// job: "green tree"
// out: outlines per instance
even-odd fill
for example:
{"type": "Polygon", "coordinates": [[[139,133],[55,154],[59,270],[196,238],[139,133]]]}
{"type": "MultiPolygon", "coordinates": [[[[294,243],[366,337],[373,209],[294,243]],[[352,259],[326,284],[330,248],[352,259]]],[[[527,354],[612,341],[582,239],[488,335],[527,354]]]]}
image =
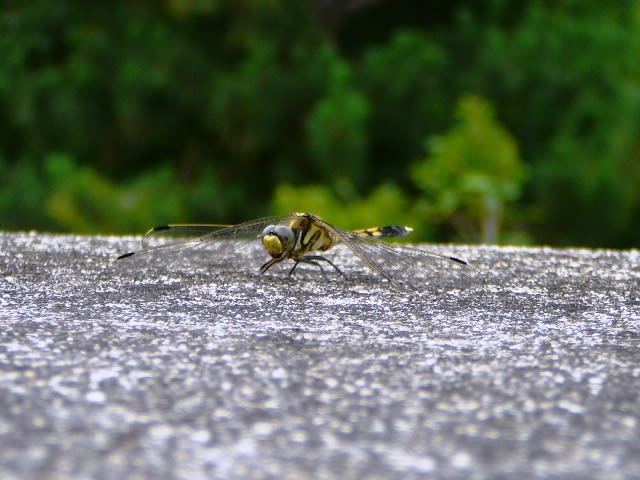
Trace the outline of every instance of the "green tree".
{"type": "Polygon", "coordinates": [[[531,232],[539,243],[605,245],[617,246],[637,244],[640,239],[636,223],[640,210],[635,186],[640,178],[640,165],[638,161],[640,113],[640,26],[637,2],[607,2],[563,0],[558,2],[528,2],[515,10],[515,2],[494,2],[486,14],[463,8],[453,29],[458,39],[458,50],[449,50],[454,57],[468,60],[466,75],[457,75],[457,88],[478,92],[494,104],[501,119],[515,137],[530,166],[530,178],[520,202],[537,210],[537,219],[531,232]]]}
{"type": "Polygon", "coordinates": [[[522,188],[525,168],[520,158],[515,140],[497,121],[489,104],[478,96],[466,95],[459,100],[456,112],[458,123],[447,133],[429,138],[427,144],[428,155],[412,166],[412,178],[424,194],[424,211],[426,218],[433,222],[451,221],[465,234],[484,243],[494,243],[498,241],[505,206],[517,200],[522,188]]]}
{"type": "Polygon", "coordinates": [[[368,143],[367,132],[367,122],[369,114],[369,106],[367,98],[352,85],[350,67],[337,57],[331,64],[326,95],[317,102],[309,113],[306,124],[306,135],[310,160],[322,179],[326,181],[340,177],[345,181],[356,184],[361,188],[365,185],[365,167],[368,143]]]}

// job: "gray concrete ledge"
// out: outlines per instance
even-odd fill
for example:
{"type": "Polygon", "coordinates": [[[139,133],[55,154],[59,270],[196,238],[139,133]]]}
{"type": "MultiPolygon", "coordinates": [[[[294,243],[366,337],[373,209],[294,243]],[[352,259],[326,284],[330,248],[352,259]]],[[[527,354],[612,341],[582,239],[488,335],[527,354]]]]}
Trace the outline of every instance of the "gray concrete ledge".
{"type": "Polygon", "coordinates": [[[438,478],[455,479],[540,478],[640,479],[640,252],[575,249],[473,247],[437,248],[466,258],[483,272],[482,277],[460,278],[445,270],[429,270],[423,292],[399,292],[354,262],[345,250],[338,250],[334,260],[352,275],[350,280],[304,268],[291,279],[280,269],[261,277],[256,273],[265,257],[256,244],[224,255],[198,250],[113,263],[112,258],[137,246],[137,238],[0,233],[0,479],[115,478],[278,478],[438,478]]]}

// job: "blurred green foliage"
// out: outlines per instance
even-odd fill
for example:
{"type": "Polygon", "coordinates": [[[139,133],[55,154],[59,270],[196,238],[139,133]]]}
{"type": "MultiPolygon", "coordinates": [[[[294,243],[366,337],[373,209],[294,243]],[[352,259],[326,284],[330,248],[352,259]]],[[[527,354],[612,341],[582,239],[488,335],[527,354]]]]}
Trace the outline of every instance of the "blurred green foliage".
{"type": "Polygon", "coordinates": [[[288,184],[282,184],[275,189],[273,204],[274,212],[283,215],[291,212],[291,204],[298,207],[296,211],[305,212],[312,212],[341,227],[354,229],[361,228],[365,225],[381,225],[388,224],[390,219],[396,219],[394,223],[415,223],[415,219],[408,212],[408,202],[405,194],[396,186],[392,184],[382,184],[378,186],[367,196],[363,198],[350,197],[347,201],[330,187],[323,185],[313,185],[301,187],[294,187],[288,184]]]}
{"type": "Polygon", "coordinates": [[[99,231],[108,232],[118,228],[134,228],[138,225],[148,223],[159,217],[179,217],[185,214],[184,193],[173,186],[173,173],[167,166],[157,169],[151,174],[134,179],[131,183],[124,186],[117,186],[88,167],[76,165],[67,155],[53,154],[45,158],[45,167],[48,178],[48,184],[52,186],[52,190],[44,205],[46,212],[64,227],[82,232],[99,231]],[[97,218],[104,220],[102,224],[96,225],[97,218]]]}
{"type": "Polygon", "coordinates": [[[591,0],[454,2],[275,0],[190,0],[94,2],[35,0],[3,2],[0,12],[0,228],[63,230],[90,232],[131,232],[169,221],[235,222],[270,213],[309,210],[345,227],[404,221],[417,228],[415,239],[554,243],[629,247],[640,243],[640,1],[591,0]]]}
{"type": "Polygon", "coordinates": [[[497,243],[503,211],[508,204],[517,200],[520,195],[524,178],[524,166],[519,156],[515,139],[497,123],[489,103],[475,96],[467,95],[459,100],[457,111],[458,123],[447,134],[430,137],[427,144],[429,155],[412,167],[412,178],[424,194],[424,211],[426,218],[442,222],[449,220],[455,223],[459,230],[475,240],[485,243],[497,243]]]}

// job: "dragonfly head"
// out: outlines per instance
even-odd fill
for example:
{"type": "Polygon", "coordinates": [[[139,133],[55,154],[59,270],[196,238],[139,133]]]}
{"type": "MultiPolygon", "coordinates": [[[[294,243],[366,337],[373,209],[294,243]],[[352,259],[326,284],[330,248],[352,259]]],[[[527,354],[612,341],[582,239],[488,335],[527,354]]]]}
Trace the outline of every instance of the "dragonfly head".
{"type": "Polygon", "coordinates": [[[268,225],[263,231],[261,235],[262,243],[265,248],[271,257],[275,258],[279,257],[284,253],[294,248],[294,234],[291,228],[281,225],[268,225]]]}

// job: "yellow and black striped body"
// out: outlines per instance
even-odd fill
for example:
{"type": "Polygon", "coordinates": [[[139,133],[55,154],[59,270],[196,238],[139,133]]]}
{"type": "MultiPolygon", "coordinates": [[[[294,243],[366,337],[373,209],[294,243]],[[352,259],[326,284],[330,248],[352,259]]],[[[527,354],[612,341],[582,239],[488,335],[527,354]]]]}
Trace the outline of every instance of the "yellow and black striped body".
{"type": "MultiPolygon", "coordinates": [[[[319,266],[318,260],[326,261],[332,265],[336,270],[340,271],[334,264],[327,259],[319,255],[313,255],[312,252],[324,252],[340,241],[345,241],[345,232],[340,230],[311,214],[305,213],[295,213],[290,216],[286,225],[270,225],[265,228],[261,236],[263,245],[272,258],[260,268],[263,273],[276,263],[286,259],[291,259],[295,261],[296,265],[300,262],[311,263],[319,266]]],[[[409,227],[398,225],[390,225],[356,230],[348,233],[354,236],[373,239],[388,237],[403,237],[413,230],[409,227]]]]}
{"type": "Polygon", "coordinates": [[[399,237],[403,237],[412,232],[414,230],[410,227],[401,225],[386,225],[388,226],[366,228],[364,229],[354,230],[353,233],[360,235],[364,237],[376,238],[399,237]]]}
{"type": "Polygon", "coordinates": [[[297,213],[292,218],[288,225],[295,234],[296,242],[291,255],[292,258],[297,258],[308,253],[316,251],[325,251],[332,247],[339,239],[329,230],[323,227],[316,217],[305,213],[297,213]]]}
{"type": "MultiPolygon", "coordinates": [[[[299,258],[308,253],[319,251],[324,252],[340,241],[340,237],[336,232],[335,228],[324,222],[319,217],[306,213],[293,213],[288,221],[287,226],[293,234],[293,242],[288,241],[278,234],[275,226],[268,226],[262,234],[262,243],[273,258],[281,257],[284,253],[284,258],[299,258]]],[[[388,226],[359,229],[351,232],[356,235],[369,238],[402,237],[411,232],[413,228],[400,225],[388,225],[388,226]]]]}
{"type": "Polygon", "coordinates": [[[273,259],[283,260],[288,258],[298,259],[309,253],[316,251],[325,251],[335,244],[338,239],[331,231],[323,227],[318,218],[312,215],[303,213],[293,213],[285,226],[270,225],[262,232],[262,244],[273,259]]]}

